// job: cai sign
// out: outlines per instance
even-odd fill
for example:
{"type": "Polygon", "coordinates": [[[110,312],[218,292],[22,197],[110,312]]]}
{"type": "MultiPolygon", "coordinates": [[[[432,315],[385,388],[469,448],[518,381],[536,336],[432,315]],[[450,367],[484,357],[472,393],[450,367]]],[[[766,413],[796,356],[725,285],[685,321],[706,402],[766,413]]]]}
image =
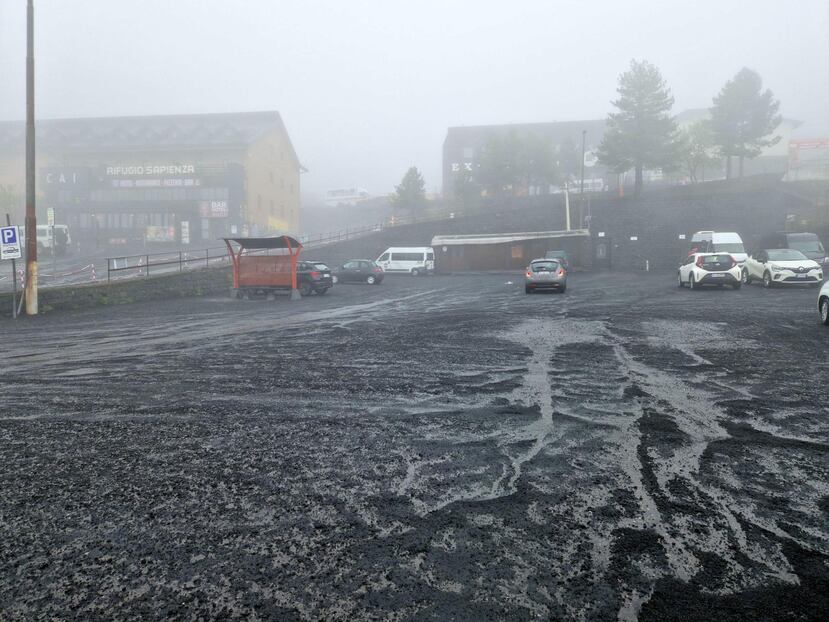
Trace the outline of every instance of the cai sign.
{"type": "Polygon", "coordinates": [[[62,167],[60,168],[41,168],[41,181],[45,186],[55,188],[80,188],[88,186],[90,176],[88,167],[62,167]]]}

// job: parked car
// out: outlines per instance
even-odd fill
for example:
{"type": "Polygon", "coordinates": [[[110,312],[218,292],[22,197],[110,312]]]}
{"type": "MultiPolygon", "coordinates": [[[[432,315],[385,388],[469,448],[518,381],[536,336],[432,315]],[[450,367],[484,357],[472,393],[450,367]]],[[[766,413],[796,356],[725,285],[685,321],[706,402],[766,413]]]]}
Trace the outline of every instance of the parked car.
{"type": "Polygon", "coordinates": [[[571,264],[569,255],[567,251],[559,250],[553,250],[545,253],[545,259],[553,259],[558,261],[564,266],[565,270],[569,270],[571,264]]]}
{"type": "Polygon", "coordinates": [[[525,293],[529,294],[535,291],[546,289],[562,292],[566,292],[567,282],[567,270],[560,261],[552,259],[540,258],[531,261],[525,272],[525,293]]]}
{"type": "MultiPolygon", "coordinates": [[[[54,254],[58,256],[65,255],[70,247],[72,241],[67,225],[37,225],[36,231],[37,237],[37,248],[39,253],[43,253],[54,254]]],[[[21,248],[25,249],[26,227],[22,226],[19,228],[21,248]]]]}
{"type": "Polygon", "coordinates": [[[323,296],[333,285],[333,280],[331,272],[327,265],[321,262],[298,261],[297,264],[297,288],[302,296],[310,296],[313,292],[323,296]]]}
{"type": "Polygon", "coordinates": [[[693,253],[687,257],[684,263],[678,269],[678,286],[683,287],[687,284],[692,290],[705,285],[713,285],[722,286],[728,284],[734,289],[739,289],[741,285],[741,269],[733,256],[727,253],[693,253]]]}
{"type": "Polygon", "coordinates": [[[376,261],[385,273],[407,273],[413,276],[424,275],[434,272],[434,250],[430,247],[392,247],[385,250],[376,261]]]}
{"type": "Polygon", "coordinates": [[[805,232],[777,232],[763,237],[760,248],[763,249],[791,249],[800,251],[808,258],[820,264],[825,274],[829,271],[829,258],[820,239],[815,233],[805,232]]]}
{"type": "Polygon", "coordinates": [[[818,308],[821,320],[823,324],[829,326],[829,280],[822,287],[818,296],[818,308]]]}
{"type": "Polygon", "coordinates": [[[374,261],[365,259],[348,260],[337,269],[334,275],[335,282],[364,282],[369,284],[378,285],[382,282],[384,275],[383,269],[374,261]]]}
{"type": "Polygon", "coordinates": [[[739,234],[734,232],[699,231],[692,235],[691,246],[691,251],[688,255],[703,253],[729,253],[740,266],[747,260],[747,255],[743,241],[739,234]]]}
{"type": "Polygon", "coordinates": [[[792,249],[764,249],[756,252],[749,257],[742,269],[741,277],[743,283],[748,284],[755,280],[761,280],[766,288],[776,285],[791,284],[810,284],[817,285],[823,281],[823,272],[821,266],[816,262],[806,257],[802,252],[792,249]]]}

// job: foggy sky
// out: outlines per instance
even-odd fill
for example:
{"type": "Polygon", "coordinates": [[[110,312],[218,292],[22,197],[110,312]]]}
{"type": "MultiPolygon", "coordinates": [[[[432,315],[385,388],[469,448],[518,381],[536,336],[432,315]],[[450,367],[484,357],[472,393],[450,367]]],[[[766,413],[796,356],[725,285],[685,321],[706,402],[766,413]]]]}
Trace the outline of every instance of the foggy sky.
{"type": "MultiPolygon", "coordinates": [[[[416,3],[390,0],[36,0],[37,116],[42,118],[279,110],[302,162],[310,170],[303,178],[303,191],[357,185],[379,194],[391,191],[410,164],[422,169],[429,190],[439,188],[442,143],[447,126],[604,118],[615,95],[616,79],[634,57],[657,64],[676,96],[675,111],[708,105],[725,81],[745,65],[755,69],[782,102],[781,113],[822,128],[829,126],[829,8],[827,0],[770,1],[580,0],[420,0],[416,3]]],[[[0,120],[20,120],[25,115],[25,0],[0,0],[0,120]]]]}

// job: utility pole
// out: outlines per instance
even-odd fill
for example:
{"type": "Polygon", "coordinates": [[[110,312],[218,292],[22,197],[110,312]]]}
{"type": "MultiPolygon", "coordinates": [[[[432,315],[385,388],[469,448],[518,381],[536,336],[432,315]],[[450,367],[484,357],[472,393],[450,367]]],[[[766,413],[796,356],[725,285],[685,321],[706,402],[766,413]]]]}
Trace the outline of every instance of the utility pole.
{"type": "Polygon", "coordinates": [[[579,219],[579,228],[584,229],[584,187],[585,165],[586,134],[587,130],[582,130],[582,145],[580,185],[579,219]]]}
{"type": "Polygon", "coordinates": [[[36,315],[38,311],[38,299],[37,226],[35,206],[35,144],[34,111],[34,17],[33,0],[28,0],[27,9],[27,48],[26,71],[26,211],[25,219],[26,235],[26,282],[25,289],[26,311],[27,315],[36,315]]]}

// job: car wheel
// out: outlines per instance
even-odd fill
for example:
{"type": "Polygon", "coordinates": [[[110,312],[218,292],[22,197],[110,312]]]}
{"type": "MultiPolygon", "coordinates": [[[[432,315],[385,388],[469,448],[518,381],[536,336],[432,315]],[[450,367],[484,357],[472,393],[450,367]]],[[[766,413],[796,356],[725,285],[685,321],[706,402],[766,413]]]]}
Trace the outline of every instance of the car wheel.
{"type": "Polygon", "coordinates": [[[744,268],[741,272],[741,282],[746,285],[752,284],[751,283],[752,279],[747,269],[744,268]]]}
{"type": "Polygon", "coordinates": [[[420,272],[417,268],[413,268],[415,269],[412,269],[411,274],[414,278],[415,277],[419,276],[420,272]]]}
{"type": "Polygon", "coordinates": [[[376,277],[372,275],[370,275],[366,278],[366,282],[371,285],[375,284],[376,280],[376,277]]]}
{"type": "Polygon", "coordinates": [[[677,275],[677,284],[679,288],[684,288],[685,284],[682,279],[681,275],[682,274],[678,272],[677,275]]]}
{"type": "Polygon", "coordinates": [[[771,288],[773,283],[771,277],[770,272],[766,271],[763,276],[763,284],[765,288],[771,288]]]}
{"type": "Polygon", "coordinates": [[[300,295],[304,297],[309,296],[312,292],[313,289],[309,282],[305,282],[300,285],[299,290],[300,295]]]}
{"type": "Polygon", "coordinates": [[[821,320],[823,324],[829,326],[829,297],[824,297],[820,304],[820,314],[821,320]]]}
{"type": "Polygon", "coordinates": [[[689,285],[690,289],[694,290],[699,288],[699,286],[696,282],[693,274],[692,272],[689,276],[689,285]]]}
{"type": "Polygon", "coordinates": [[[316,290],[316,292],[319,295],[324,295],[327,293],[328,289],[329,288],[323,288],[316,290]]]}

